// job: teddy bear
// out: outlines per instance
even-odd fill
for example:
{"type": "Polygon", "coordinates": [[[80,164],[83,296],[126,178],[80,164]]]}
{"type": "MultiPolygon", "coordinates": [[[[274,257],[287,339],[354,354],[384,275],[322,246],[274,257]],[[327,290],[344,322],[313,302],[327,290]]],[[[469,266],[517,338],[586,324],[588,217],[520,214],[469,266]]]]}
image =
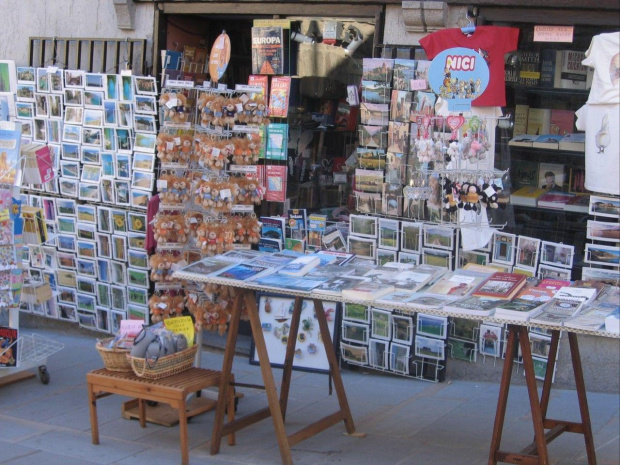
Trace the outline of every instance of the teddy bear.
{"type": "Polygon", "coordinates": [[[247,188],[250,198],[250,202],[256,205],[261,205],[263,195],[262,190],[256,181],[251,181],[253,182],[248,183],[247,188]]]}
{"type": "Polygon", "coordinates": [[[237,242],[243,244],[246,240],[247,230],[245,226],[245,222],[240,218],[239,218],[235,221],[234,240],[237,242]]]}
{"type": "Polygon", "coordinates": [[[251,153],[249,149],[249,145],[250,141],[248,139],[240,138],[235,141],[234,150],[232,156],[232,160],[235,164],[239,165],[243,165],[247,164],[248,157],[248,153],[251,153]]]}
{"type": "Polygon", "coordinates": [[[189,211],[185,216],[185,224],[188,231],[191,237],[197,237],[196,233],[198,228],[203,222],[203,214],[200,212],[193,212],[189,211]]]}
{"type": "Polygon", "coordinates": [[[180,137],[181,141],[179,153],[179,160],[183,163],[188,163],[190,159],[192,153],[193,145],[193,140],[192,136],[188,135],[181,135],[180,137]]]}
{"type": "Polygon", "coordinates": [[[161,132],[157,136],[156,140],[157,158],[164,162],[169,162],[173,157],[173,153],[175,149],[174,141],[174,137],[169,134],[161,132]]]}
{"type": "Polygon", "coordinates": [[[216,168],[224,168],[227,163],[229,163],[230,159],[233,155],[235,151],[235,143],[241,139],[236,138],[224,141],[220,149],[220,153],[218,158],[215,163],[216,168]]]}
{"type": "Polygon", "coordinates": [[[212,103],[217,97],[216,95],[204,92],[203,92],[198,99],[197,105],[200,112],[200,119],[199,124],[204,127],[208,127],[212,123],[213,117],[212,103]]]}
{"type": "Polygon", "coordinates": [[[166,272],[165,264],[162,255],[155,254],[150,257],[150,264],[151,272],[150,276],[152,281],[164,281],[166,272]]]}
{"type": "Polygon", "coordinates": [[[173,220],[173,228],[175,232],[176,236],[176,242],[183,244],[187,242],[187,235],[184,218],[180,215],[176,216],[178,217],[173,220]]]}
{"type": "Polygon", "coordinates": [[[212,102],[211,106],[213,113],[213,118],[211,122],[212,126],[218,126],[222,127],[225,125],[223,109],[224,98],[218,97],[212,102]]]}
{"type": "Polygon", "coordinates": [[[268,111],[264,97],[256,100],[256,105],[252,111],[252,117],[251,121],[253,125],[268,125],[270,121],[267,117],[268,115],[268,111]]]}
{"type": "Polygon", "coordinates": [[[206,244],[208,231],[207,224],[203,221],[196,229],[196,242],[197,244],[201,249],[206,248],[206,244]]]}
{"type": "Polygon", "coordinates": [[[154,234],[154,238],[158,244],[169,242],[171,237],[173,233],[173,224],[165,217],[161,218],[158,218],[155,223],[154,234]]]}
{"type": "Polygon", "coordinates": [[[247,100],[242,106],[242,110],[237,112],[237,119],[238,123],[243,124],[248,124],[252,122],[252,111],[256,106],[256,102],[251,100],[247,100]]]}
{"type": "Polygon", "coordinates": [[[250,228],[248,235],[248,239],[249,243],[254,244],[258,244],[260,240],[260,235],[261,227],[259,222],[255,220],[255,222],[250,228]]]}
{"type": "Polygon", "coordinates": [[[236,99],[228,99],[223,106],[223,120],[224,126],[228,126],[229,128],[233,126],[237,119],[237,103],[240,102],[236,99]]]}

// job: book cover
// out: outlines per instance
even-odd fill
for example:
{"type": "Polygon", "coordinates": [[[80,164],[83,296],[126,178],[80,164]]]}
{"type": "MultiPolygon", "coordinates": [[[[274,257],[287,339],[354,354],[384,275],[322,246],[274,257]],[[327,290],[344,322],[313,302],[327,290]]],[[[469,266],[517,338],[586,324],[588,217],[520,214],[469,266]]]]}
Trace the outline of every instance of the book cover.
{"type": "Polygon", "coordinates": [[[546,49],[541,51],[540,63],[541,63],[540,75],[540,79],[539,86],[547,88],[553,88],[555,79],[556,67],[556,61],[557,51],[553,49],[546,49]]]}
{"type": "Polygon", "coordinates": [[[291,290],[299,292],[308,292],[312,291],[323,283],[325,279],[317,278],[297,277],[278,274],[277,273],[257,278],[255,282],[263,286],[278,290],[291,290]]]}
{"type": "Polygon", "coordinates": [[[286,238],[285,241],[285,249],[288,250],[302,253],[305,251],[306,247],[306,240],[304,239],[286,238]]]}
{"type": "Polygon", "coordinates": [[[266,100],[269,94],[268,91],[268,76],[262,75],[250,75],[248,78],[248,86],[261,87],[263,92],[258,92],[253,94],[252,97],[253,100],[265,99],[266,100]]]}
{"type": "Polygon", "coordinates": [[[567,286],[563,286],[555,292],[555,297],[559,299],[566,300],[578,300],[583,302],[589,304],[596,298],[598,291],[595,287],[583,287],[567,286]]]}
{"type": "Polygon", "coordinates": [[[618,311],[620,307],[618,304],[602,303],[595,302],[591,305],[582,309],[576,314],[564,322],[564,327],[593,331],[597,331],[603,328],[607,317],[618,311]]]}
{"type": "Polygon", "coordinates": [[[308,216],[308,245],[317,248],[315,249],[320,249],[322,244],[322,237],[326,227],[327,219],[326,215],[317,214],[313,214],[308,216]]]}
{"type": "Polygon", "coordinates": [[[287,76],[277,76],[272,78],[271,83],[271,89],[269,99],[269,116],[285,118],[288,116],[288,112],[291,83],[291,78],[287,76]]]}
{"type": "Polygon", "coordinates": [[[238,263],[228,268],[211,274],[210,276],[216,278],[235,280],[244,281],[264,273],[272,271],[272,268],[265,266],[254,265],[247,263],[238,263]]]}
{"type": "Polygon", "coordinates": [[[528,121],[529,105],[517,104],[514,111],[514,118],[513,135],[527,134],[527,123],[528,121]]]}
{"type": "Polygon", "coordinates": [[[538,187],[556,191],[564,189],[564,185],[567,184],[565,173],[565,165],[554,163],[540,163],[538,173],[538,187]]]}
{"type": "Polygon", "coordinates": [[[489,274],[477,273],[467,273],[467,271],[457,271],[446,274],[425,292],[429,294],[457,297],[462,297],[469,294],[489,276],[489,274]]]}
{"type": "Polygon", "coordinates": [[[570,281],[562,280],[558,280],[549,278],[545,278],[535,287],[539,288],[551,290],[555,292],[557,290],[565,286],[570,286],[570,281]]]}
{"type": "Polygon", "coordinates": [[[417,61],[409,59],[396,59],[394,64],[393,77],[393,89],[409,91],[412,90],[411,81],[415,80],[416,76],[415,71],[416,71],[417,61]]]}
{"type": "Polygon", "coordinates": [[[354,131],[357,125],[357,119],[359,111],[359,106],[352,106],[347,103],[345,99],[339,99],[334,120],[334,123],[336,130],[345,131],[354,131]]]}
{"type": "Polygon", "coordinates": [[[539,325],[562,326],[564,322],[576,314],[580,310],[584,303],[577,301],[568,301],[556,299],[552,299],[540,314],[530,318],[530,323],[539,325]]]}
{"type": "Polygon", "coordinates": [[[365,278],[360,277],[348,276],[338,276],[332,277],[325,281],[315,288],[315,292],[328,295],[337,296],[341,295],[343,289],[351,288],[356,286],[362,282],[368,282],[365,278]]]}
{"type": "Polygon", "coordinates": [[[540,188],[533,186],[523,187],[519,189],[510,195],[510,201],[515,205],[531,206],[536,207],[537,205],[537,199],[544,194],[548,192],[546,189],[540,188]]]}
{"type": "Polygon", "coordinates": [[[517,190],[524,187],[538,187],[538,162],[524,160],[520,160],[514,167],[511,174],[513,189],[517,190]]]}
{"type": "MultiPolygon", "coordinates": [[[[443,308],[446,304],[451,303],[457,298],[453,297],[436,295],[430,295],[427,293],[415,292],[407,298],[399,301],[413,307],[428,309],[434,309],[443,308]]],[[[377,304],[388,304],[393,303],[395,298],[403,299],[403,291],[400,291],[388,294],[377,300],[377,304]]]]}
{"type": "Polygon", "coordinates": [[[447,304],[444,308],[446,311],[450,311],[467,314],[482,316],[489,316],[493,314],[497,306],[504,304],[508,301],[506,300],[470,295],[470,296],[452,303],[447,304]]]}
{"type": "Polygon", "coordinates": [[[288,212],[288,223],[289,237],[293,239],[306,239],[307,218],[307,214],[306,209],[289,209],[288,212]]]}
{"type": "Polygon", "coordinates": [[[589,209],[590,199],[590,195],[576,195],[575,197],[571,198],[568,202],[564,204],[564,210],[567,211],[584,213],[588,213],[589,209]]]}
{"type": "Polygon", "coordinates": [[[260,217],[261,227],[261,237],[283,241],[285,237],[285,227],[286,223],[285,218],[279,217],[260,217]]]}
{"type": "Polygon", "coordinates": [[[609,332],[616,333],[620,333],[620,309],[617,309],[605,318],[605,330],[609,332]]]}
{"type": "Polygon", "coordinates": [[[0,326],[0,367],[17,367],[19,358],[18,349],[18,329],[5,326],[0,326]]]}
{"type": "Polygon", "coordinates": [[[559,191],[552,191],[545,194],[538,198],[537,205],[539,207],[558,209],[564,209],[565,204],[566,204],[576,195],[559,191]]]}
{"type": "Polygon", "coordinates": [[[258,250],[262,252],[268,252],[273,253],[282,251],[282,241],[276,239],[272,239],[261,237],[258,244],[258,250]]]}
{"type": "Polygon", "coordinates": [[[271,27],[252,27],[252,74],[271,75],[284,74],[284,52],[283,29],[280,27],[273,26],[271,27]]]}
{"type": "Polygon", "coordinates": [[[519,57],[518,52],[510,52],[505,55],[504,59],[505,63],[505,83],[509,85],[514,85],[519,83],[519,72],[520,68],[519,63],[519,57]]]}
{"type": "Polygon", "coordinates": [[[572,50],[562,50],[557,52],[556,61],[556,69],[559,68],[559,72],[556,71],[554,78],[554,87],[568,89],[579,89],[584,90],[587,88],[588,74],[587,66],[582,65],[582,61],[586,58],[584,52],[572,50]]]}
{"type": "Polygon", "coordinates": [[[50,181],[54,178],[54,172],[52,159],[49,146],[45,145],[35,151],[36,157],[37,166],[40,174],[41,183],[46,183],[50,181]]]}
{"type": "Polygon", "coordinates": [[[532,51],[520,51],[518,54],[520,64],[519,75],[519,85],[529,87],[534,87],[539,85],[540,81],[540,69],[541,65],[540,60],[540,52],[532,51]]]}
{"type": "Polygon", "coordinates": [[[559,147],[559,142],[564,137],[560,135],[546,134],[542,134],[537,137],[532,143],[532,147],[537,148],[552,149],[557,150],[559,147]]]}
{"type": "Polygon", "coordinates": [[[546,304],[554,297],[553,291],[545,289],[534,288],[530,288],[518,294],[516,298],[511,301],[501,305],[496,308],[495,316],[499,318],[503,317],[513,319],[517,319],[525,321],[531,317],[541,312],[546,304]]]}
{"type": "Polygon", "coordinates": [[[420,289],[431,280],[432,276],[431,274],[421,273],[409,270],[405,270],[398,273],[387,281],[387,283],[393,285],[395,290],[414,292],[420,289]]]}
{"type": "Polygon", "coordinates": [[[226,267],[230,266],[230,261],[219,260],[212,257],[208,257],[201,260],[191,264],[176,271],[176,273],[187,275],[202,276],[216,272],[226,267]]]}
{"type": "Polygon", "coordinates": [[[533,108],[529,108],[528,113],[527,129],[525,133],[535,135],[549,134],[550,130],[551,109],[533,108]]]}
{"type": "Polygon", "coordinates": [[[287,178],[287,171],[288,167],[285,165],[265,165],[266,189],[264,199],[268,201],[279,202],[285,202],[286,198],[287,178]]]}
{"type": "MultiPolygon", "coordinates": [[[[318,255],[327,255],[336,259],[330,263],[340,266],[344,266],[353,259],[355,255],[345,252],[334,250],[321,250],[315,253],[318,255]]],[[[340,274],[349,274],[354,270],[347,268],[340,274]]],[[[340,231],[336,229],[336,231],[340,231]]]]}
{"type": "Polygon", "coordinates": [[[315,255],[305,255],[295,259],[287,264],[278,271],[278,273],[293,276],[302,276],[306,274],[306,273],[320,264],[320,258],[315,255]]]}
{"type": "Polygon", "coordinates": [[[21,123],[2,121],[0,124],[0,173],[2,173],[2,183],[10,184],[14,184],[17,172],[19,168],[21,135],[21,123]]]}
{"type": "Polygon", "coordinates": [[[510,299],[526,284],[526,277],[523,275],[508,273],[496,272],[487,278],[472,294],[473,296],[484,297],[488,297],[500,299],[510,299]]]}
{"type": "Polygon", "coordinates": [[[537,135],[525,134],[516,134],[508,143],[509,146],[532,147],[533,143],[537,138],[537,135]]]}
{"type": "Polygon", "coordinates": [[[342,296],[345,298],[359,300],[373,300],[377,298],[390,293],[394,291],[394,286],[388,284],[376,282],[362,282],[353,287],[347,288],[342,290],[342,296]]]}
{"type": "Polygon", "coordinates": [[[269,123],[267,130],[267,141],[265,154],[265,158],[269,160],[287,160],[288,142],[288,124],[284,123],[269,123]]]}
{"type": "Polygon", "coordinates": [[[559,149],[561,150],[574,151],[585,152],[585,133],[573,133],[571,134],[566,134],[562,139],[559,144],[559,149]]]}
{"type": "Polygon", "coordinates": [[[550,134],[564,136],[568,134],[572,134],[574,130],[575,122],[575,112],[571,110],[551,109],[550,126],[550,134]]]}
{"type": "Polygon", "coordinates": [[[161,50],[162,58],[162,65],[163,69],[174,70],[179,70],[181,66],[181,63],[183,55],[181,51],[169,50],[161,50]]]}

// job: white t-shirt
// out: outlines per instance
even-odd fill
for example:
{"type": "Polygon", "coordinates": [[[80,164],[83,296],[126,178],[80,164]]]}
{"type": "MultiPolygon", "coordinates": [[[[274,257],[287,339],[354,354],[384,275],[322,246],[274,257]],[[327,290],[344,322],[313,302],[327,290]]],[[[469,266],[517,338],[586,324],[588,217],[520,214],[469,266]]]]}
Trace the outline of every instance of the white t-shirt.
{"type": "Polygon", "coordinates": [[[577,119],[576,128],[586,133],[585,150],[585,187],[594,192],[616,195],[620,195],[620,130],[620,105],[616,104],[606,105],[592,105],[586,104],[576,112],[577,119]]]}
{"type": "Polygon", "coordinates": [[[586,57],[582,62],[583,65],[594,68],[594,74],[591,88],[587,104],[605,104],[620,103],[620,32],[601,34],[593,37],[589,48],[586,52],[586,57]]]}

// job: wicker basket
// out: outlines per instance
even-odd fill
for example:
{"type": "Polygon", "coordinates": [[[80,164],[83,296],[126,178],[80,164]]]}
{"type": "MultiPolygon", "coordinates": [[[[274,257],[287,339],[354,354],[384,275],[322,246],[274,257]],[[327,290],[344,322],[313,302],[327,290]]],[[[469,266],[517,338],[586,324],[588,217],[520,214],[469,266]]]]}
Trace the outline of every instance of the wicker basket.
{"type": "Polygon", "coordinates": [[[108,344],[115,338],[106,338],[108,339],[103,339],[97,342],[96,347],[104,363],[105,368],[110,371],[121,372],[131,372],[132,368],[127,356],[130,352],[128,349],[116,348],[107,348],[108,344]]]}
{"type": "Polygon", "coordinates": [[[152,364],[144,358],[133,357],[129,355],[126,356],[135,374],[139,377],[151,380],[155,380],[183,372],[191,368],[194,364],[194,360],[197,350],[197,346],[195,343],[192,347],[174,354],[160,358],[152,364]]]}

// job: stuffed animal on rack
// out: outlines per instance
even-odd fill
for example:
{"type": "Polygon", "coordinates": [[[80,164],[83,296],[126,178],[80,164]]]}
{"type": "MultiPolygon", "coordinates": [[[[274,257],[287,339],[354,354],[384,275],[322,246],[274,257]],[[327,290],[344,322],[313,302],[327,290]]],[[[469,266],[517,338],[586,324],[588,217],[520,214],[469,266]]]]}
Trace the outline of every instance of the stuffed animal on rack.
{"type": "Polygon", "coordinates": [[[236,138],[234,148],[235,146],[234,152],[232,155],[232,161],[237,165],[245,165],[250,164],[251,156],[251,152],[249,146],[250,140],[242,138],[236,138]]]}
{"type": "Polygon", "coordinates": [[[242,105],[242,110],[237,112],[237,119],[238,123],[243,124],[250,124],[252,121],[252,110],[256,107],[256,103],[252,100],[248,100],[242,105]]]}
{"type": "Polygon", "coordinates": [[[233,99],[227,99],[223,107],[223,121],[224,125],[230,128],[234,125],[237,120],[237,113],[238,111],[237,104],[241,102],[237,99],[231,98],[233,99]]]}
{"type": "Polygon", "coordinates": [[[487,183],[483,183],[480,196],[480,201],[485,207],[495,209],[499,207],[498,201],[500,189],[494,184],[490,185],[487,183]]]}
{"type": "Polygon", "coordinates": [[[170,162],[176,158],[175,152],[177,151],[175,147],[174,141],[174,137],[171,135],[166,133],[160,132],[156,138],[157,158],[161,160],[162,163],[170,162]]]}
{"type": "Polygon", "coordinates": [[[165,276],[167,272],[165,262],[163,257],[159,254],[155,254],[151,256],[149,261],[151,270],[150,276],[152,281],[157,282],[165,281],[165,276]]]}
{"type": "Polygon", "coordinates": [[[225,126],[224,115],[223,110],[224,104],[224,100],[222,97],[218,97],[211,102],[211,106],[213,113],[213,118],[211,122],[212,126],[218,126],[222,127],[225,126]]]}
{"type": "Polygon", "coordinates": [[[214,117],[212,107],[212,103],[217,97],[217,95],[204,92],[200,94],[198,100],[197,105],[200,112],[199,122],[200,126],[205,127],[210,126],[212,122],[214,117]]]}
{"type": "Polygon", "coordinates": [[[181,135],[180,138],[181,143],[179,152],[178,156],[180,163],[188,163],[191,157],[193,150],[193,137],[189,135],[181,135]]]}
{"type": "Polygon", "coordinates": [[[158,244],[163,244],[171,241],[173,237],[174,233],[174,224],[165,214],[160,217],[155,219],[154,226],[154,238],[158,244]]]}
{"type": "Polygon", "coordinates": [[[185,224],[190,236],[196,238],[197,236],[197,230],[203,222],[203,216],[202,212],[191,212],[191,211],[185,214],[185,224]]]}
{"type": "Polygon", "coordinates": [[[444,194],[443,199],[443,209],[449,213],[457,212],[457,202],[454,183],[447,178],[444,178],[442,186],[444,194]]]}
{"type": "Polygon", "coordinates": [[[460,194],[460,199],[459,208],[462,208],[466,211],[477,211],[477,205],[480,200],[480,188],[476,184],[470,183],[463,183],[461,187],[460,194]]]}
{"type": "Polygon", "coordinates": [[[165,319],[181,315],[185,306],[185,299],[183,295],[177,295],[173,296],[167,292],[162,294],[155,294],[149,299],[148,304],[152,322],[156,323],[165,319]]]}
{"type": "Polygon", "coordinates": [[[256,99],[256,107],[252,111],[252,117],[251,121],[253,125],[268,125],[270,122],[268,115],[269,114],[266,102],[264,98],[256,99]]]}

